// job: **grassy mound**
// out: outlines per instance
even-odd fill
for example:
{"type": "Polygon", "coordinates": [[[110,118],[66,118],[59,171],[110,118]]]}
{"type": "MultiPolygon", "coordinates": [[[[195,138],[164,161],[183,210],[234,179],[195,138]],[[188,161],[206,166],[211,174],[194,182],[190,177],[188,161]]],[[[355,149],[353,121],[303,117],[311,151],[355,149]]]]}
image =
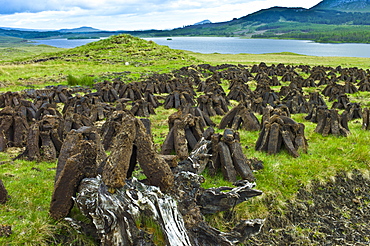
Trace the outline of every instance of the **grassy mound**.
{"type": "Polygon", "coordinates": [[[183,51],[170,49],[169,47],[158,45],[152,41],[148,41],[128,35],[117,35],[95,42],[89,43],[85,45],[70,49],[60,49],[56,52],[44,53],[31,57],[29,52],[25,52],[23,57],[18,51],[16,58],[13,62],[0,63],[0,88],[3,87],[3,90],[20,90],[19,86],[28,86],[66,84],[67,76],[70,75],[81,77],[88,75],[94,77],[98,80],[106,78],[107,74],[126,72],[125,73],[128,77],[138,79],[148,73],[155,72],[168,72],[180,67],[194,63],[199,63],[199,60],[189,55],[183,51]]]}

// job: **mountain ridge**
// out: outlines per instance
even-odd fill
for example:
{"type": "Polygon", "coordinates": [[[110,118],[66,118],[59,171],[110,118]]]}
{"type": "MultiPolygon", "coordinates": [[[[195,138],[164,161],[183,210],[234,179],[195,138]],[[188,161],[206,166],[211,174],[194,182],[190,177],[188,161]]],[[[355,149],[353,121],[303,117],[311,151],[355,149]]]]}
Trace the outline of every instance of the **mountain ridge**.
{"type": "Polygon", "coordinates": [[[0,28],[0,36],[10,36],[27,39],[60,38],[88,38],[105,37],[122,33],[140,37],[202,36],[237,36],[251,38],[283,38],[312,40],[318,42],[338,42],[361,43],[370,43],[370,0],[324,0],[317,5],[309,9],[297,7],[272,7],[267,9],[263,9],[239,18],[235,18],[229,21],[213,23],[207,20],[191,25],[168,30],[112,31],[105,31],[86,26],[72,29],[63,29],[56,31],[33,32],[29,31],[4,30],[0,28]],[[348,11],[349,5],[353,7],[355,4],[361,4],[363,11],[348,11]]]}
{"type": "Polygon", "coordinates": [[[309,9],[316,9],[314,10],[325,9],[336,10],[346,12],[370,12],[370,0],[323,0],[323,1],[319,3],[311,8],[309,9]]]}

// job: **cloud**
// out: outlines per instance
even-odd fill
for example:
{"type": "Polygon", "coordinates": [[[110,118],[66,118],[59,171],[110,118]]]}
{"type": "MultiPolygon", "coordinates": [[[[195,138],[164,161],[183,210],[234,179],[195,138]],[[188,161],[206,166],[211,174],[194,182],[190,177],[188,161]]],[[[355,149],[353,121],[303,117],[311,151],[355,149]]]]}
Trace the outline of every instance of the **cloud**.
{"type": "Polygon", "coordinates": [[[65,0],[35,0],[31,1],[27,0],[0,0],[0,22],[2,26],[27,28],[46,29],[51,29],[72,28],[82,26],[90,26],[101,29],[108,30],[133,30],[156,29],[170,29],[192,24],[207,19],[213,22],[221,22],[241,17],[264,8],[268,8],[276,5],[288,7],[312,7],[321,0],[282,0],[278,2],[273,0],[157,0],[65,0]]]}

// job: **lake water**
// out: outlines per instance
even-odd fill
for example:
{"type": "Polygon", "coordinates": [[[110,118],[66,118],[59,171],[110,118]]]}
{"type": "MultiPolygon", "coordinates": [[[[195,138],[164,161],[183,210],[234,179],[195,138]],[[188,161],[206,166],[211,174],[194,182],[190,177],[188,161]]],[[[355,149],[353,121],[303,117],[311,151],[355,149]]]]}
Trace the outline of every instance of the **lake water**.
{"type": "Polygon", "coordinates": [[[30,40],[36,43],[33,43],[37,45],[39,44],[43,44],[52,46],[60,48],[73,48],[84,45],[91,42],[99,41],[101,39],[48,39],[44,40],[30,40]]]}
{"type": "MultiPolygon", "coordinates": [[[[306,55],[317,56],[332,56],[355,57],[366,57],[370,58],[370,44],[352,44],[348,43],[342,44],[328,44],[316,43],[311,41],[301,40],[287,40],[265,39],[245,39],[234,37],[173,37],[171,41],[166,38],[143,38],[146,40],[151,40],[160,45],[165,45],[175,49],[185,50],[202,53],[240,54],[241,53],[255,54],[272,53],[289,52],[306,55]]],[[[99,40],[97,39],[78,39],[74,40],[60,39],[53,39],[49,40],[34,40],[36,42],[62,48],[71,48],[91,42],[99,40]]]]}

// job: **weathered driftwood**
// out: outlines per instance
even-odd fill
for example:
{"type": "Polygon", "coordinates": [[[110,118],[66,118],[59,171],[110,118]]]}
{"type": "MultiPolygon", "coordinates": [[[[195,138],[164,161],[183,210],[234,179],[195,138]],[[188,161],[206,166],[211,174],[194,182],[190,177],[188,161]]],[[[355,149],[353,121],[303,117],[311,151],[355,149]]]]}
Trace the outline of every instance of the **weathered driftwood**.
{"type": "Polygon", "coordinates": [[[8,197],[8,193],[1,179],[0,180],[0,204],[4,204],[8,201],[9,195],[8,197]]]}
{"type": "Polygon", "coordinates": [[[201,166],[202,159],[209,159],[203,152],[208,149],[207,145],[210,144],[206,141],[200,146],[198,150],[194,150],[194,155],[189,156],[187,161],[179,163],[179,165],[175,170],[175,183],[177,184],[171,192],[172,196],[176,198],[180,210],[183,216],[186,227],[191,235],[192,245],[232,245],[244,242],[245,239],[258,232],[263,224],[263,220],[243,220],[234,228],[228,233],[221,232],[205,223],[202,211],[227,211],[234,207],[233,202],[237,203],[242,202],[248,199],[248,193],[250,197],[261,194],[260,191],[251,190],[252,185],[247,181],[239,182],[241,185],[237,188],[223,187],[224,190],[231,190],[222,194],[222,188],[217,191],[217,188],[204,190],[200,188],[200,183],[203,182],[203,177],[192,172],[181,170],[189,170],[189,165],[194,166],[201,166]],[[208,199],[214,201],[208,205],[208,199]],[[234,239],[231,235],[235,235],[234,239]]]}
{"type": "Polygon", "coordinates": [[[344,114],[341,116],[339,115],[337,110],[336,109],[333,109],[329,110],[325,110],[319,111],[318,118],[318,123],[315,129],[315,132],[322,134],[323,136],[327,136],[330,134],[337,136],[347,136],[350,132],[348,128],[348,118],[346,114],[344,114]]]}
{"type": "MultiPolygon", "coordinates": [[[[209,141],[198,145],[199,150],[195,150],[183,165],[174,167],[175,175],[160,163],[166,158],[156,154],[146,130],[141,121],[129,114],[125,114],[122,125],[114,142],[115,149],[105,162],[99,166],[97,142],[91,139],[99,139],[97,134],[89,135],[88,126],[72,132],[67,137],[58,165],[63,167],[62,171],[58,172],[50,209],[51,216],[55,219],[60,219],[67,216],[74,202],[84,214],[92,220],[102,245],[154,245],[154,239],[149,230],[144,230],[149,226],[146,221],[153,221],[158,225],[163,236],[163,245],[221,245],[234,245],[245,242],[247,238],[259,232],[263,224],[263,220],[242,220],[233,229],[226,233],[211,227],[205,221],[202,212],[207,213],[230,210],[237,204],[262,193],[252,189],[254,185],[246,181],[238,182],[238,188],[224,187],[217,189],[204,190],[200,188],[203,177],[185,170],[189,164],[197,166],[199,161],[204,158],[210,158],[207,154],[209,141]],[[133,163],[133,155],[137,159],[148,179],[148,183],[156,186],[146,185],[134,178],[127,180],[129,170],[133,163]],[[167,170],[172,174],[169,176],[167,170]]],[[[234,135],[227,131],[224,138],[230,144],[234,143],[234,135]]],[[[203,137],[209,138],[213,133],[210,129],[204,133],[203,137]]]]}
{"type": "Polygon", "coordinates": [[[197,203],[202,207],[200,207],[202,214],[211,214],[216,213],[222,211],[226,211],[230,209],[236,205],[249,199],[255,196],[261,195],[262,191],[251,189],[255,187],[255,183],[250,183],[245,181],[243,185],[234,188],[228,187],[222,187],[210,188],[203,191],[197,198],[197,203]]]}
{"type": "Polygon", "coordinates": [[[370,112],[369,108],[364,108],[363,111],[362,115],[363,120],[362,127],[363,130],[370,130],[370,112]]]}
{"type": "Polygon", "coordinates": [[[227,127],[236,130],[242,129],[248,131],[255,131],[260,130],[261,126],[259,121],[252,111],[246,107],[244,103],[240,103],[229,111],[228,112],[222,119],[219,125],[219,129],[224,129],[227,127]]]}
{"type": "Polygon", "coordinates": [[[307,152],[307,141],[304,135],[304,124],[295,122],[294,120],[288,117],[278,115],[274,115],[264,122],[263,126],[256,143],[255,148],[258,151],[264,151],[270,154],[277,154],[281,149],[285,148],[288,152],[288,153],[294,157],[299,157],[298,149],[300,148],[307,152]]]}
{"type": "Polygon", "coordinates": [[[99,235],[101,245],[130,245],[134,246],[145,245],[155,245],[150,234],[141,229],[146,227],[145,221],[152,220],[159,225],[164,237],[164,245],[183,246],[191,245],[191,243],[181,215],[178,211],[176,201],[169,196],[161,192],[157,187],[145,185],[134,178],[126,183],[124,187],[118,189],[116,193],[112,194],[108,192],[108,188],[100,178],[93,179],[84,179],[80,185],[76,202],[80,209],[86,216],[91,217],[99,235]]]}
{"type": "Polygon", "coordinates": [[[20,113],[16,111],[11,107],[6,107],[0,111],[0,151],[5,151],[9,147],[24,147],[26,140],[27,134],[29,127],[26,117],[20,113]]]}
{"type": "Polygon", "coordinates": [[[251,236],[259,233],[264,221],[259,219],[251,220],[242,220],[233,229],[226,233],[211,227],[204,220],[202,209],[209,212],[229,210],[237,204],[262,193],[251,188],[255,185],[244,181],[242,186],[234,188],[226,187],[222,188],[218,191],[214,189],[204,191],[199,187],[204,178],[193,173],[179,170],[175,176],[176,186],[172,186],[168,193],[163,193],[156,187],[145,185],[134,178],[127,181],[123,187],[117,189],[115,193],[110,193],[108,188],[100,177],[83,179],[79,187],[78,194],[75,200],[78,207],[84,214],[92,219],[98,233],[101,245],[154,245],[153,235],[146,229],[149,225],[145,221],[153,220],[158,226],[163,238],[162,245],[183,245],[190,246],[211,245],[230,246],[242,243],[251,236]],[[205,204],[210,199],[213,204],[205,204]],[[221,190],[231,190],[228,192],[221,192],[221,190]]]}

